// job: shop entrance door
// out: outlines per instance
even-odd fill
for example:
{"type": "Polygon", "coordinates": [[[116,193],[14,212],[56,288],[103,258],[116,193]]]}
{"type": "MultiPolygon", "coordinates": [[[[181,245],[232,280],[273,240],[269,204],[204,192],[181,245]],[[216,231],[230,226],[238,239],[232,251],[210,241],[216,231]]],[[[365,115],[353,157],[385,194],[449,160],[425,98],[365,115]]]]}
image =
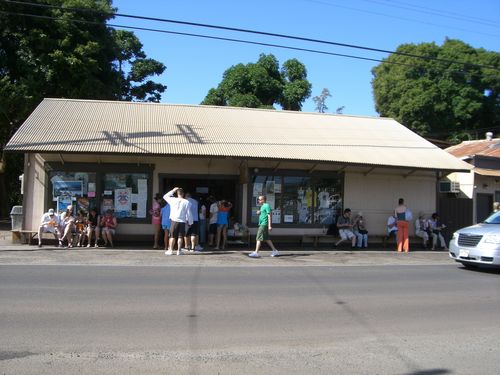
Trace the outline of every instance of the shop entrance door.
{"type": "MultiPolygon", "coordinates": [[[[210,195],[219,200],[229,200],[233,205],[230,215],[237,221],[241,222],[241,193],[238,182],[238,176],[205,176],[195,175],[189,177],[185,175],[176,175],[160,174],[159,178],[160,182],[160,191],[162,195],[175,187],[179,187],[183,188],[185,192],[190,192],[192,196],[198,200],[202,199],[205,203],[210,195]]],[[[209,206],[206,207],[208,211],[209,206]]]]}

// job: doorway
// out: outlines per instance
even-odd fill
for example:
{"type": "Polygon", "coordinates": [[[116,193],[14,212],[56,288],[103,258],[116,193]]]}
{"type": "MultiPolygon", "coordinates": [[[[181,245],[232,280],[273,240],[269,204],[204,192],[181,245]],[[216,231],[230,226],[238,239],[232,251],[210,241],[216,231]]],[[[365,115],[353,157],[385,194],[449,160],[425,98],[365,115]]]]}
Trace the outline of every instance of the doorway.
{"type": "Polygon", "coordinates": [[[493,194],[477,193],[476,196],[476,223],[480,223],[490,215],[493,209],[493,194]]]}
{"type": "MultiPolygon", "coordinates": [[[[193,197],[199,201],[207,202],[208,196],[213,196],[217,200],[229,200],[233,205],[230,215],[237,221],[241,222],[242,218],[241,206],[242,200],[241,196],[242,192],[238,181],[238,176],[228,176],[196,175],[192,176],[160,174],[159,177],[160,187],[160,191],[162,195],[169,191],[175,187],[182,187],[185,192],[190,192],[193,197]]],[[[207,212],[209,207],[207,204],[207,212]]]]}

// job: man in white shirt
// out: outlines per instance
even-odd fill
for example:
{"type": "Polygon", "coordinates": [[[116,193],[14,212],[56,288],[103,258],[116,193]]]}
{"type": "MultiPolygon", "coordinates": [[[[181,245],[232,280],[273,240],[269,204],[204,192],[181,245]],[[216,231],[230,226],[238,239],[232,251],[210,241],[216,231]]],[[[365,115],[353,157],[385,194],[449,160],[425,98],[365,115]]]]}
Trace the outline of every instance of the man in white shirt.
{"type": "Polygon", "coordinates": [[[170,206],[170,211],[171,229],[170,227],[171,236],[169,240],[169,249],[164,253],[167,255],[172,255],[175,242],[177,240],[177,256],[182,254],[181,250],[183,242],[183,238],[186,234],[186,226],[192,225],[193,219],[190,208],[191,204],[188,200],[184,198],[184,192],[182,188],[176,187],[174,189],[165,194],[163,198],[170,206]],[[177,193],[177,197],[173,197],[175,193],[177,193]]]}
{"type": "Polygon", "coordinates": [[[58,231],[59,223],[59,217],[55,214],[54,209],[50,208],[47,213],[43,213],[41,220],[41,224],[38,231],[38,247],[42,247],[42,233],[51,233],[54,235],[55,239],[59,241],[59,229],[58,231]]]}

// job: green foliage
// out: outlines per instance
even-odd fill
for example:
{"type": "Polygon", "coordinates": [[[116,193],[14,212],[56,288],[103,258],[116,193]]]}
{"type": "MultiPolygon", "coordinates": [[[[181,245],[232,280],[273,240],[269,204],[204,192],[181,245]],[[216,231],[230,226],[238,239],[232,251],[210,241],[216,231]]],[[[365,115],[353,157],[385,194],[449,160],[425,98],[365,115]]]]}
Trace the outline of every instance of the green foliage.
{"type": "Polygon", "coordinates": [[[376,67],[372,71],[374,77],[372,83],[376,107],[381,116],[392,117],[421,135],[457,141],[476,138],[486,131],[500,127],[500,70],[500,54],[482,49],[475,49],[459,40],[446,40],[441,47],[434,43],[406,44],[400,46],[396,52],[429,57],[428,59],[418,59],[397,54],[392,55],[376,67]]]}
{"type": "Polygon", "coordinates": [[[327,88],[323,88],[323,89],[320,95],[318,96],[313,97],[313,101],[315,102],[316,106],[316,111],[320,113],[324,113],[327,109],[328,111],[328,107],[326,104],[326,99],[332,96],[327,88]]]}
{"type": "Polygon", "coordinates": [[[258,108],[274,108],[275,103],[281,105],[283,109],[294,110],[300,110],[305,99],[311,95],[311,85],[307,80],[307,73],[304,65],[295,59],[286,61],[280,71],[278,60],[272,55],[261,54],[256,63],[238,64],[231,67],[224,72],[222,81],[217,88],[211,88],[201,104],[210,105],[258,108]]]}
{"type": "MultiPolygon", "coordinates": [[[[13,170],[18,175],[22,173],[18,163],[6,158],[3,154],[3,148],[8,140],[27,116],[44,97],[55,97],[93,99],[159,101],[166,87],[147,79],[153,75],[160,75],[165,69],[165,65],[155,60],[147,58],[137,37],[131,32],[111,29],[105,23],[113,17],[114,10],[110,0],[41,0],[35,3],[57,6],[55,8],[0,2],[0,97],[0,150],[8,168],[4,173],[0,173],[0,186],[0,191],[1,199],[0,216],[6,215],[5,192],[18,192],[17,179],[5,178],[13,170]],[[34,17],[10,14],[8,13],[25,13],[40,16],[34,17]]],[[[10,204],[17,198],[13,195],[10,204]]],[[[12,158],[22,158],[20,154],[12,158]]]]}

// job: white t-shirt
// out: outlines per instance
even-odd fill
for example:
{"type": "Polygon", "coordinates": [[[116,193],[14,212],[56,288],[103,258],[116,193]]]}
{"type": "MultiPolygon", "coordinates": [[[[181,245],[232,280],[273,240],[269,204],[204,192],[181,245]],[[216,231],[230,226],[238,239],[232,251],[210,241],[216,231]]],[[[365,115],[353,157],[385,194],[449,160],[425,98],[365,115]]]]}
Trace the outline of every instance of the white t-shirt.
{"type": "Polygon", "coordinates": [[[218,206],[216,202],[214,203],[212,203],[210,207],[210,217],[209,224],[216,224],[218,215],[217,216],[218,210],[218,206]]]}
{"type": "Polygon", "coordinates": [[[395,231],[397,231],[397,226],[392,226],[394,227],[390,228],[389,225],[396,224],[396,218],[392,216],[391,215],[388,219],[387,224],[387,230],[389,234],[395,231]]]}
{"type": "Polygon", "coordinates": [[[190,209],[191,203],[186,199],[181,198],[173,197],[174,191],[172,190],[164,195],[163,199],[169,204],[171,209],[170,213],[170,217],[171,221],[186,223],[192,225],[193,221],[193,217],[192,217],[190,209]]]}

